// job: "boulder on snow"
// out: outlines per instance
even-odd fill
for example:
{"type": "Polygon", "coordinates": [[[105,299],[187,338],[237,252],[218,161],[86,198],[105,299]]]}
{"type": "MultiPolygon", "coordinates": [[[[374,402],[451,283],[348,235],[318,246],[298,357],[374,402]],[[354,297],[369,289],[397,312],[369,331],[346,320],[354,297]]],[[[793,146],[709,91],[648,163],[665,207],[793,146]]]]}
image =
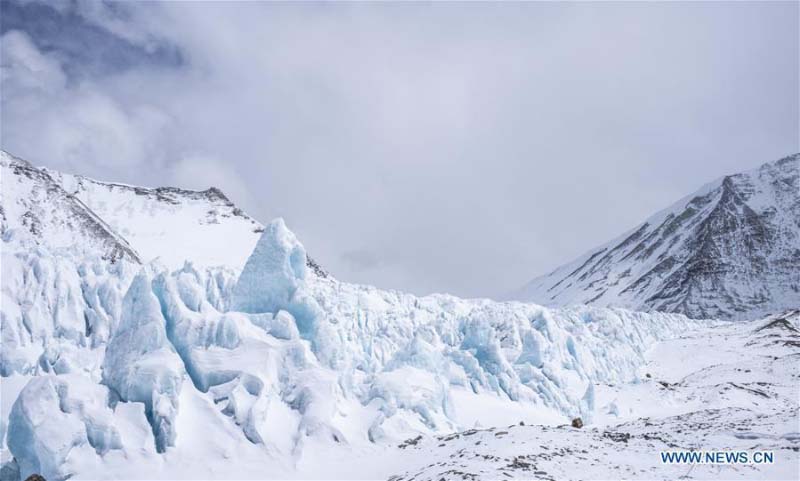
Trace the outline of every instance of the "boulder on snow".
{"type": "Polygon", "coordinates": [[[583,422],[581,418],[579,417],[572,419],[571,424],[572,427],[577,428],[582,428],[583,426],[583,422]]]}

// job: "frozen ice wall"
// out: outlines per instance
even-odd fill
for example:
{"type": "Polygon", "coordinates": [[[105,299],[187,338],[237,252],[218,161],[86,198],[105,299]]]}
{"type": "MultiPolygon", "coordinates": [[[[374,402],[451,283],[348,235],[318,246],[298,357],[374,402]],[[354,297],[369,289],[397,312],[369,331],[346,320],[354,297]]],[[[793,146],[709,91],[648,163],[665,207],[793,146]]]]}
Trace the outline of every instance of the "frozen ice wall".
{"type": "Polygon", "coordinates": [[[134,271],[131,264],[122,261],[110,263],[98,258],[88,259],[53,254],[44,249],[14,250],[4,243],[0,265],[2,284],[2,310],[0,314],[0,333],[3,342],[0,352],[0,376],[45,372],[66,373],[73,370],[91,369],[91,359],[77,359],[77,354],[105,344],[120,316],[121,300],[134,271]]]}
{"type": "Polygon", "coordinates": [[[152,283],[149,275],[144,268],[133,281],[123,301],[122,318],[107,347],[102,367],[103,382],[111,388],[123,401],[143,403],[154,434],[158,451],[162,452],[174,444],[176,434],[174,426],[178,408],[178,400],[184,376],[184,367],[166,333],[166,322],[162,314],[160,302],[152,290],[152,283]]]}
{"type": "Polygon", "coordinates": [[[64,480],[75,474],[68,464],[70,456],[74,459],[82,455],[94,458],[94,454],[101,455],[112,449],[122,449],[122,439],[113,424],[107,389],[83,377],[73,375],[59,376],[47,375],[33,378],[18,396],[10,413],[8,431],[8,446],[17,461],[21,480],[35,473],[43,475],[47,480],[64,480]]]}
{"type": "MultiPolygon", "coordinates": [[[[297,459],[312,446],[392,443],[423,433],[443,433],[489,423],[521,420],[558,422],[580,413],[592,383],[633,380],[647,348],[660,339],[676,336],[695,322],[681,316],[593,308],[549,309],[531,304],[469,300],[443,295],[422,297],[306,275],[305,250],[281,219],[270,223],[234,285],[234,275],[226,269],[198,269],[189,263],[174,271],[156,265],[134,268],[60,257],[43,250],[18,255],[3,251],[3,272],[13,272],[15,281],[3,283],[1,374],[16,376],[13,383],[3,383],[3,396],[19,398],[6,425],[8,445],[22,471],[46,470],[57,479],[102,463],[102,458],[135,456],[145,465],[159,466],[163,455],[184,456],[198,445],[191,427],[199,423],[215,430],[217,438],[203,442],[297,459]],[[67,441],[47,433],[63,422],[67,441]],[[142,437],[138,422],[153,436],[142,437]],[[28,387],[13,390],[23,380],[28,387]]],[[[211,452],[202,462],[221,464],[224,449],[211,452]]]]}
{"type": "Polygon", "coordinates": [[[293,233],[286,227],[283,219],[279,218],[269,223],[251,255],[248,259],[234,289],[231,304],[231,310],[254,314],[288,312],[293,316],[300,335],[308,339],[313,337],[317,322],[322,314],[316,302],[308,296],[304,287],[306,282],[307,266],[306,251],[293,233]]]}

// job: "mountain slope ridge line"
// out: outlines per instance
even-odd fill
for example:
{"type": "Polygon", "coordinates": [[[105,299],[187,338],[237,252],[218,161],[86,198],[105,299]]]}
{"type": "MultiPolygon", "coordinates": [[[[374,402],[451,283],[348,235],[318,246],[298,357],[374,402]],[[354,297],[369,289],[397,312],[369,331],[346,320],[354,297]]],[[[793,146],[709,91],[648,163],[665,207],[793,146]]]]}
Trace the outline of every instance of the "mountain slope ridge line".
{"type": "Polygon", "coordinates": [[[722,176],[649,217],[642,223],[572,261],[534,279],[509,297],[554,306],[584,303],[601,306],[615,306],[647,311],[679,312],[696,318],[750,319],[800,305],[800,154],[794,154],[741,173],[722,176]]]}

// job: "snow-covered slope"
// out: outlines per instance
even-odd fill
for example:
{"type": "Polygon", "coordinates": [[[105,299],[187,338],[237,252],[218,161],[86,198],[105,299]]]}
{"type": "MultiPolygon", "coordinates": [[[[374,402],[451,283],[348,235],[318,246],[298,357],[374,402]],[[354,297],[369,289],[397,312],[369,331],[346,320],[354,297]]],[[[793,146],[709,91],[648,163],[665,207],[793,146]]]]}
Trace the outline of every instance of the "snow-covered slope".
{"type": "Polygon", "coordinates": [[[658,213],[627,233],[546,275],[533,280],[513,297],[554,306],[582,303],[599,306],[620,306],[638,310],[675,312],[698,318],[751,319],[800,305],[800,153],[769,163],[749,172],[726,176],[709,184],[658,213]]]}
{"type": "Polygon", "coordinates": [[[126,240],[117,234],[104,220],[99,217],[80,200],[63,189],[60,183],[44,170],[33,167],[27,162],[0,151],[0,181],[2,196],[0,200],[0,233],[5,244],[12,242],[24,244],[29,251],[43,245],[55,253],[65,250],[84,255],[94,254],[113,262],[121,258],[139,263],[139,256],[126,240]]]}
{"type": "Polygon", "coordinates": [[[800,407],[797,396],[800,385],[800,310],[761,320],[702,328],[675,339],[660,343],[647,356],[647,363],[640,368],[641,382],[621,385],[597,384],[591,410],[592,425],[579,430],[568,425],[538,426],[523,422],[441,436],[424,436],[401,443],[396,464],[402,466],[392,480],[567,479],[753,479],[800,480],[800,407]],[[690,451],[747,452],[751,462],[739,464],[662,464],[660,456],[661,451],[690,451]],[[774,463],[758,464],[752,463],[755,451],[774,453],[774,463]]]}
{"type": "MultiPolygon", "coordinates": [[[[264,226],[237,207],[217,188],[212,187],[204,191],[194,191],[170,187],[148,188],[101,181],[33,166],[0,150],[0,163],[2,167],[3,213],[3,232],[12,231],[29,237],[33,243],[46,245],[52,248],[81,246],[84,252],[105,252],[104,256],[116,258],[124,255],[138,263],[156,261],[176,270],[188,261],[199,267],[224,266],[237,271],[241,269],[259,238],[264,226]]],[[[327,276],[327,272],[309,257],[308,264],[316,275],[327,276]]]]}
{"type": "Polygon", "coordinates": [[[203,191],[193,191],[169,187],[156,188],[152,189],[99,181],[80,176],[47,171],[65,190],[80,200],[136,248],[143,262],[157,259],[171,268],[178,268],[187,260],[202,266],[224,265],[240,270],[260,236],[263,226],[240,210],[219,190],[213,187],[203,191]]]}

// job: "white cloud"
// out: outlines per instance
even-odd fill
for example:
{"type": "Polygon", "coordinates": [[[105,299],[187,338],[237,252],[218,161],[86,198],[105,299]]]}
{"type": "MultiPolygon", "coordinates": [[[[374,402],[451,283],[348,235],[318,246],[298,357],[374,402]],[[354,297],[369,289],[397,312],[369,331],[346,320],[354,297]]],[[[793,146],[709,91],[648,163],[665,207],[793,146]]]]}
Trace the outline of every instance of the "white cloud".
{"type": "Polygon", "coordinates": [[[23,93],[33,90],[46,94],[63,89],[66,83],[66,77],[58,60],[42,54],[32,42],[28,35],[23,32],[12,30],[3,35],[0,41],[0,57],[3,61],[0,65],[0,77],[4,91],[12,93],[23,93]]]}
{"type": "Polygon", "coordinates": [[[55,167],[127,182],[149,184],[172,182],[195,188],[217,185],[262,221],[281,214],[316,257],[341,278],[422,292],[449,291],[468,295],[491,294],[513,287],[611,237],[708,180],[798,150],[798,17],[796,4],[517,4],[320,4],[169,2],[113,5],[118,11],[91,3],[78,5],[83,18],[150,52],[163,41],[179,49],[185,63],[171,67],[147,62],[70,85],[55,55],[11,43],[19,65],[40,64],[47,75],[37,76],[17,66],[3,86],[3,145],[16,154],[55,167]],[[355,253],[368,253],[381,261],[368,269],[355,253]]]}
{"type": "Polygon", "coordinates": [[[54,167],[104,178],[122,175],[130,175],[130,171],[163,166],[169,143],[168,138],[173,122],[169,115],[155,106],[142,103],[126,106],[100,86],[87,82],[70,86],[60,61],[55,53],[46,54],[39,50],[25,33],[11,30],[2,36],[2,99],[3,103],[2,126],[3,146],[18,154],[54,167]]]}
{"type": "Polygon", "coordinates": [[[196,190],[204,190],[212,186],[220,189],[240,205],[248,204],[253,205],[258,201],[253,198],[248,185],[236,172],[236,164],[229,164],[219,159],[203,154],[194,154],[190,153],[183,156],[175,163],[170,166],[168,179],[170,184],[196,190]]]}

